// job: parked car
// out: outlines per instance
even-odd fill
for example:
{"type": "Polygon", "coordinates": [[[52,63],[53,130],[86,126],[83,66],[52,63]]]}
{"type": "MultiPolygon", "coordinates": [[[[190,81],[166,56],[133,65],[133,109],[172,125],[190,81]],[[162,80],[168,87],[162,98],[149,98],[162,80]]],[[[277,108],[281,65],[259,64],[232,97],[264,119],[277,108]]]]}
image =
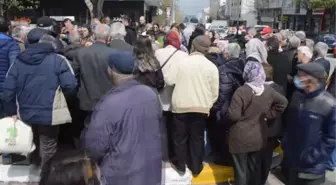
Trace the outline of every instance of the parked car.
{"type": "Polygon", "coordinates": [[[329,50],[332,51],[336,45],[336,34],[330,33],[323,33],[319,35],[318,34],[316,41],[317,42],[322,42],[326,43],[329,47],[329,50]]]}
{"type": "Polygon", "coordinates": [[[336,57],[336,45],[333,50],[333,53],[335,59],[336,57]]]}

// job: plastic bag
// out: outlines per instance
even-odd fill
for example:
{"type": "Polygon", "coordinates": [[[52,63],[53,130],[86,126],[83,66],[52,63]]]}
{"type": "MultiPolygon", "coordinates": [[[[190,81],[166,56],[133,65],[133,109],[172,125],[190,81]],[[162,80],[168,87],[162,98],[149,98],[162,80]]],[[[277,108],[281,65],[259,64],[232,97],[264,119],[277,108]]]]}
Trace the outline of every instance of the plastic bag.
{"type": "Polygon", "coordinates": [[[22,122],[23,121],[17,120],[15,123],[12,118],[8,117],[6,118],[0,119],[0,153],[13,153],[22,154],[22,153],[26,154],[32,152],[35,148],[34,144],[33,143],[33,133],[31,127],[22,122]]]}

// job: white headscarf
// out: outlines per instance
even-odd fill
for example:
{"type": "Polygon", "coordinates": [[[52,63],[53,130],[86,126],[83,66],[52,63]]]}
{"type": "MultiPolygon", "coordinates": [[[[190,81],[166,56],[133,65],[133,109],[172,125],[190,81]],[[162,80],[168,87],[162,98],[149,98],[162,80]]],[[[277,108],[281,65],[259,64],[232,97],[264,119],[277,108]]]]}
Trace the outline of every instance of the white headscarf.
{"type": "Polygon", "coordinates": [[[246,52],[247,58],[250,57],[252,57],[256,59],[261,63],[268,63],[267,60],[268,54],[267,56],[267,51],[265,46],[259,39],[255,38],[252,38],[246,45],[246,52]]]}

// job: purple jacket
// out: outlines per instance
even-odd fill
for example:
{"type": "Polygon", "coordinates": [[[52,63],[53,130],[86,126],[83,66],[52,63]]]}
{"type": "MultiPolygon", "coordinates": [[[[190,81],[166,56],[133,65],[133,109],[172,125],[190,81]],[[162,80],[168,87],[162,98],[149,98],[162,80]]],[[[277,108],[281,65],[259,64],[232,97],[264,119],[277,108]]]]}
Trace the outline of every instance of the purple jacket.
{"type": "Polygon", "coordinates": [[[94,109],[89,127],[86,129],[82,136],[82,146],[93,155],[93,158],[97,160],[101,170],[102,177],[107,185],[161,185],[162,158],[161,141],[161,106],[156,92],[149,87],[141,84],[133,80],[131,80],[123,84],[112,88],[97,104],[94,109]]]}

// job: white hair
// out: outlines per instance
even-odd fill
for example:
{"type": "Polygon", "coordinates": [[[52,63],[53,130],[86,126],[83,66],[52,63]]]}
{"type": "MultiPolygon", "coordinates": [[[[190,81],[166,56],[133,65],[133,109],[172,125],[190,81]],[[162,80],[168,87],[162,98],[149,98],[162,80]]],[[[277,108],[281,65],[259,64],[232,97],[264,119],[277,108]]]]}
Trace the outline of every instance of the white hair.
{"type": "Polygon", "coordinates": [[[56,39],[50,35],[49,34],[45,34],[40,38],[39,43],[44,43],[49,44],[55,49],[57,48],[56,41],[56,39]]]}
{"type": "Polygon", "coordinates": [[[239,58],[239,55],[241,50],[240,46],[236,43],[231,43],[227,45],[224,50],[230,57],[235,58],[239,58]]]}
{"type": "Polygon", "coordinates": [[[328,50],[329,48],[327,44],[322,42],[318,42],[315,46],[314,49],[318,55],[318,57],[322,57],[323,58],[327,56],[328,50]]]}
{"type": "Polygon", "coordinates": [[[29,30],[30,29],[26,26],[17,26],[13,28],[12,31],[12,36],[13,38],[20,39],[22,37],[23,37],[28,34],[29,30]]]}
{"type": "Polygon", "coordinates": [[[95,40],[108,40],[108,39],[110,36],[110,27],[108,25],[104,24],[99,24],[101,25],[97,25],[93,31],[94,33],[95,40]]]}
{"type": "Polygon", "coordinates": [[[289,40],[289,42],[292,48],[296,48],[300,47],[301,43],[301,42],[299,38],[295,36],[292,36],[289,40]]]}
{"type": "Polygon", "coordinates": [[[69,35],[69,42],[72,43],[80,43],[81,37],[79,33],[78,32],[74,32],[74,33],[69,35]]]}
{"type": "Polygon", "coordinates": [[[311,49],[309,47],[305,46],[301,46],[298,48],[298,52],[302,53],[304,55],[308,58],[311,59],[313,57],[313,53],[311,49]]]}
{"type": "Polygon", "coordinates": [[[297,37],[302,41],[304,41],[306,39],[306,35],[304,31],[298,31],[296,32],[295,33],[296,38],[297,37]]]}
{"type": "Polygon", "coordinates": [[[111,27],[111,35],[112,39],[124,39],[124,37],[125,37],[127,33],[125,27],[125,25],[119,22],[116,22],[112,24],[111,27]]]}
{"type": "Polygon", "coordinates": [[[312,50],[314,50],[314,46],[315,42],[311,39],[306,39],[306,46],[308,47],[312,50]]]}

